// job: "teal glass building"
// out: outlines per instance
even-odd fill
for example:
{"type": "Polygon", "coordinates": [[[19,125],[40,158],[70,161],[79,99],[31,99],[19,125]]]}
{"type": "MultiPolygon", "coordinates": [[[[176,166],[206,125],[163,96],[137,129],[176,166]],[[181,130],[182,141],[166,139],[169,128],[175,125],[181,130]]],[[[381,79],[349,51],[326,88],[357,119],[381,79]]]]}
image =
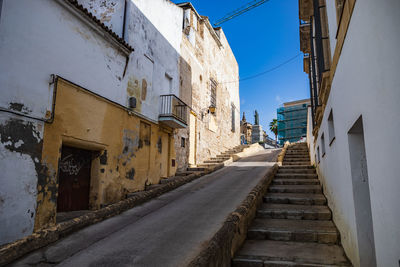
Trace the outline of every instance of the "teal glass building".
{"type": "Polygon", "coordinates": [[[278,133],[278,142],[281,146],[287,141],[291,142],[295,142],[299,141],[302,137],[306,137],[307,133],[307,114],[308,106],[310,103],[310,99],[305,99],[296,101],[284,103],[283,106],[277,109],[278,133]]]}

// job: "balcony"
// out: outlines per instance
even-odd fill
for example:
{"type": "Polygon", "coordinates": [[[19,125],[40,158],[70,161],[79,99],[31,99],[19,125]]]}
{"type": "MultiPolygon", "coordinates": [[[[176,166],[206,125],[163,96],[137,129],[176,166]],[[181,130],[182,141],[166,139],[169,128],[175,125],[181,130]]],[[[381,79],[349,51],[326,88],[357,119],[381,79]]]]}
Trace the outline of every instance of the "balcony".
{"type": "Polygon", "coordinates": [[[187,124],[187,120],[188,106],[181,100],[175,95],[170,94],[168,95],[160,95],[161,101],[160,111],[159,118],[159,122],[160,122],[172,128],[186,128],[187,124]]]}
{"type": "Polygon", "coordinates": [[[308,54],[311,53],[311,29],[310,24],[306,23],[308,24],[301,24],[300,27],[300,50],[304,53],[308,54]]]}

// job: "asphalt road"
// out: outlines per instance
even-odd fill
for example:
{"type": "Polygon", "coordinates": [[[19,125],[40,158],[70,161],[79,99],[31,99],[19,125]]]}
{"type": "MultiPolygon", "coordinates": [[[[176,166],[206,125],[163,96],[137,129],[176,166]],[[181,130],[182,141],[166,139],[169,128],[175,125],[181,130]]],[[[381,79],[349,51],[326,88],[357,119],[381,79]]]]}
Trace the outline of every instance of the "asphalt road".
{"type": "Polygon", "coordinates": [[[202,177],[148,202],[125,212],[119,215],[83,229],[49,246],[34,252],[15,262],[12,266],[112,266],[185,266],[198,254],[202,247],[222,225],[227,216],[239,205],[273,165],[279,152],[278,150],[267,150],[242,159],[213,173],[202,177]]]}

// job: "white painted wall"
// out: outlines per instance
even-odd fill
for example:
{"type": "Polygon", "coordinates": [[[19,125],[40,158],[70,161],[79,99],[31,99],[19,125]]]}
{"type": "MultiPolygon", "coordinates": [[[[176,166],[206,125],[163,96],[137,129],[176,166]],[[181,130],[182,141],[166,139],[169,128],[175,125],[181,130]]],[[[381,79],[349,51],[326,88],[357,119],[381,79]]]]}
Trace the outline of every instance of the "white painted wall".
{"type": "MultiPolygon", "coordinates": [[[[41,159],[27,154],[12,151],[24,146],[24,141],[20,139],[18,140],[9,140],[5,142],[0,142],[0,200],[0,245],[14,240],[25,236],[32,233],[34,225],[34,221],[36,210],[37,182],[37,174],[32,170],[35,170],[35,162],[38,163],[41,159]]],[[[21,123],[25,126],[31,123],[33,130],[37,132],[32,134],[34,139],[40,142],[43,137],[42,132],[39,128],[43,128],[43,124],[33,120],[26,120],[21,123]]],[[[14,115],[0,114],[0,127],[7,127],[10,119],[16,119],[14,115]]]]}
{"type": "MultiPolygon", "coordinates": [[[[55,1],[49,0],[21,0],[17,1],[9,0],[3,0],[0,27],[0,108],[9,109],[12,104],[24,104],[20,111],[34,117],[44,118],[47,111],[51,111],[52,95],[52,88],[49,84],[50,74],[57,74],[78,84],[94,91],[119,103],[125,103],[124,86],[122,75],[125,62],[123,55],[73,14],[67,10],[55,1]]],[[[0,244],[12,241],[32,233],[35,216],[37,181],[37,172],[28,151],[16,152],[7,148],[8,142],[0,142],[0,155],[1,183],[0,196],[1,200],[0,217],[0,244]]],[[[11,119],[21,119],[23,124],[32,123],[37,129],[39,140],[43,135],[43,123],[0,112],[0,127],[7,128],[11,119]]],[[[2,140],[6,138],[3,133],[2,140]]]]}
{"type": "Polygon", "coordinates": [[[307,113],[307,133],[306,140],[308,147],[310,155],[310,159],[311,165],[316,165],[315,154],[314,139],[313,132],[312,134],[313,128],[312,121],[311,106],[308,106],[307,113]]]}
{"type": "Polygon", "coordinates": [[[330,50],[333,56],[333,54],[334,50],[335,52],[336,40],[337,26],[336,5],[336,1],[328,1],[330,0],[326,1],[326,12],[329,19],[328,28],[329,32],[330,50]]]}
{"type": "Polygon", "coordinates": [[[123,27],[123,19],[125,11],[125,0],[78,0],[79,3],[90,11],[94,15],[103,23],[111,29],[117,34],[122,37],[123,27]]]}
{"type": "MultiPolygon", "coordinates": [[[[178,63],[180,51],[181,35],[183,19],[183,14],[182,9],[178,7],[170,1],[160,0],[144,1],[146,0],[131,0],[126,6],[129,11],[127,11],[125,40],[136,50],[131,54],[127,70],[127,74],[124,80],[124,89],[129,80],[134,83],[137,81],[138,87],[142,88],[143,78],[147,83],[147,94],[146,99],[142,101],[142,108],[140,112],[154,121],[158,121],[160,95],[173,93],[179,97],[179,68],[178,63]],[[165,74],[172,78],[172,91],[166,81],[165,74]],[[152,62],[154,68],[150,70],[152,62]],[[152,75],[148,75],[151,71],[152,75]]],[[[125,0],[79,0],[79,2],[98,18],[122,37],[123,19],[125,4],[125,0]]],[[[127,99],[124,99],[122,104],[126,104],[127,99]]],[[[127,98],[125,93],[124,97],[127,98]]]]}
{"type": "Polygon", "coordinates": [[[121,81],[125,63],[125,57],[113,47],[74,15],[55,1],[49,0],[21,0],[17,1],[3,0],[0,30],[0,84],[1,91],[0,107],[8,108],[11,103],[23,103],[28,114],[37,117],[44,117],[47,110],[51,110],[51,101],[52,93],[49,89],[49,79],[51,74],[57,74],[82,86],[120,103],[125,104],[125,97],[124,93],[125,81],[121,81]]]}
{"type": "MultiPolygon", "coordinates": [[[[321,146],[321,135],[325,132],[326,153],[317,168],[328,198],[328,203],[333,212],[333,218],[341,234],[343,247],[355,266],[360,266],[359,259],[351,172],[350,165],[348,137],[347,132],[362,114],[368,171],[377,265],[382,266],[398,266],[400,256],[400,193],[400,166],[397,153],[400,149],[399,135],[400,129],[400,105],[400,77],[398,67],[400,63],[400,54],[398,50],[400,43],[400,2],[396,0],[377,1],[373,0],[356,1],[355,7],[336,72],[318,136],[316,146],[321,146]],[[332,108],[335,127],[335,140],[330,147],[328,141],[327,118],[332,108]]],[[[336,24],[336,15],[328,9],[329,24],[336,24]]],[[[334,30],[330,29],[332,39],[334,30]]]]}
{"type": "MultiPolygon", "coordinates": [[[[50,74],[57,74],[83,87],[93,91],[122,105],[127,105],[128,100],[127,91],[127,81],[149,79],[149,68],[153,65],[152,81],[148,88],[147,97],[142,106],[141,114],[153,121],[158,121],[160,95],[171,93],[179,95],[179,74],[178,63],[183,17],[182,10],[171,2],[163,0],[132,0],[129,4],[127,31],[127,40],[136,50],[131,53],[125,77],[123,75],[126,64],[126,55],[108,40],[92,29],[89,24],[68,10],[56,0],[3,0],[0,22],[0,108],[9,109],[16,104],[23,104],[21,112],[33,117],[44,118],[47,111],[51,110],[53,90],[49,84],[50,74]],[[172,87],[166,84],[165,74],[172,78],[172,87]]],[[[7,147],[8,141],[0,142],[0,245],[15,240],[32,233],[35,216],[36,200],[37,173],[32,159],[27,153],[11,151],[7,147]]],[[[118,34],[122,34],[122,0],[108,1],[108,4],[116,2],[115,6],[102,6],[100,1],[88,1],[79,1],[100,18],[118,34]],[[105,8],[111,13],[104,15],[105,8]],[[115,15],[109,10],[114,9],[115,15]]],[[[28,119],[0,111],[0,127],[5,127],[10,118],[21,119],[23,124],[30,123],[28,119]]],[[[38,138],[43,139],[43,123],[35,121],[34,126],[38,133],[38,138]]]]}
{"type": "Polygon", "coordinates": [[[152,90],[148,90],[146,99],[142,104],[142,113],[155,120],[158,120],[160,95],[172,93],[179,97],[179,67],[180,45],[182,34],[183,13],[181,9],[171,2],[163,0],[150,1],[138,0],[133,0],[129,23],[129,42],[135,48],[135,52],[132,54],[128,68],[132,78],[142,82],[142,79],[146,78],[148,72],[146,69],[149,59],[153,61],[154,65],[152,81],[152,90]],[[166,74],[172,79],[172,91],[166,79],[166,74]]]}

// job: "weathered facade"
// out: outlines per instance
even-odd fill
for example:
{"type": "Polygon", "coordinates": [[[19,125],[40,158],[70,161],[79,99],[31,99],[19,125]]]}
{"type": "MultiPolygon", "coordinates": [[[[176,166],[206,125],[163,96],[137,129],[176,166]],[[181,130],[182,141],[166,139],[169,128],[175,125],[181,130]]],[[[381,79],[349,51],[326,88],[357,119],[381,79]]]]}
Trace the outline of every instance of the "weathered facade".
{"type": "Polygon", "coordinates": [[[230,84],[225,82],[238,80],[238,66],[221,29],[213,29],[206,18],[198,15],[190,4],[176,5],[168,0],[90,0],[18,0],[1,0],[0,5],[0,165],[0,180],[0,245],[26,236],[37,230],[55,224],[58,212],[97,209],[125,198],[128,193],[143,190],[146,185],[159,183],[160,179],[173,176],[178,168],[183,169],[239,144],[239,98],[238,83],[230,84]]]}
{"type": "Polygon", "coordinates": [[[337,0],[333,1],[311,0],[300,0],[299,5],[301,22],[300,31],[301,50],[305,53],[304,70],[309,74],[310,82],[311,105],[308,115],[308,129],[307,138],[312,161],[315,165],[332,211],[334,222],[341,234],[343,247],[353,266],[398,266],[400,251],[399,241],[400,237],[399,178],[400,169],[398,161],[400,123],[399,117],[400,78],[398,74],[400,35],[398,28],[400,24],[400,2],[395,0],[376,1],[372,0],[337,0]]]}
{"type": "Polygon", "coordinates": [[[241,138],[242,144],[251,144],[252,142],[252,124],[246,120],[245,114],[243,111],[243,116],[241,121],[240,122],[240,126],[241,138]]]}
{"type": "Polygon", "coordinates": [[[180,52],[183,15],[182,9],[168,1],[116,1],[22,0],[2,0],[0,7],[0,134],[0,219],[0,245],[30,235],[33,231],[56,223],[56,213],[80,209],[96,209],[124,198],[128,192],[143,190],[146,185],[158,183],[161,178],[173,175],[176,170],[176,161],[173,135],[176,128],[186,127],[187,111],[185,104],[180,100],[179,65],[184,65],[180,52]]]}
{"type": "Polygon", "coordinates": [[[184,19],[181,48],[180,77],[180,89],[183,100],[191,106],[189,117],[189,127],[185,130],[180,130],[177,134],[177,158],[186,158],[188,161],[179,161],[178,169],[184,169],[188,166],[194,166],[209,158],[240,144],[240,115],[238,65],[227,40],[221,28],[213,28],[207,17],[200,16],[190,3],[178,4],[183,9],[184,19]]]}

